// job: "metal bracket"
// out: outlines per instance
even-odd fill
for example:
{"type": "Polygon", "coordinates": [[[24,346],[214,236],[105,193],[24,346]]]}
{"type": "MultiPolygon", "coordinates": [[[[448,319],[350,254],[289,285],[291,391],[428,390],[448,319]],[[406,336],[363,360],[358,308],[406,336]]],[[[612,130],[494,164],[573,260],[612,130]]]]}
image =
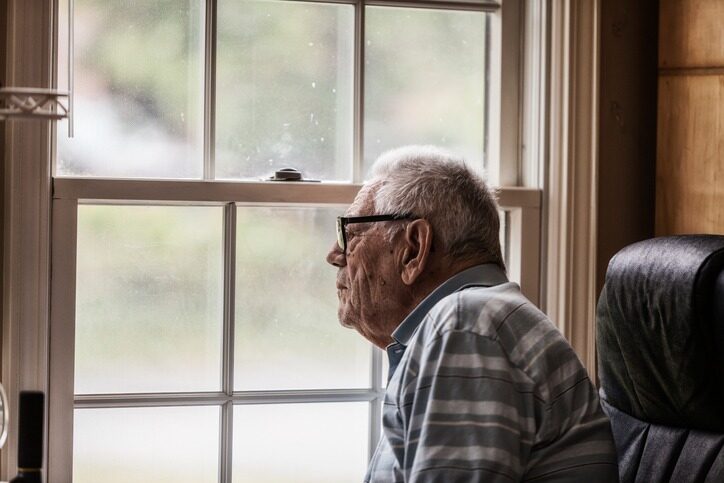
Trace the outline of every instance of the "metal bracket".
{"type": "Polygon", "coordinates": [[[0,120],[21,119],[36,119],[59,120],[68,118],[69,114],[68,102],[70,93],[51,89],[10,87],[8,88],[0,88],[0,120]]]}

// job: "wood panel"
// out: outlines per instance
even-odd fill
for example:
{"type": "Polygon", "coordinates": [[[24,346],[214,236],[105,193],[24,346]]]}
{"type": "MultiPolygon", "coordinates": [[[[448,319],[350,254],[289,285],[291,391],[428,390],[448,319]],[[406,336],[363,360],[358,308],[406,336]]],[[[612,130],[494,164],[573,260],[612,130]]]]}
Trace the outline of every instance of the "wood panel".
{"type": "Polygon", "coordinates": [[[597,237],[597,281],[596,294],[600,293],[609,261],[614,254],[627,245],[654,236],[656,144],[658,20],[658,0],[607,0],[601,3],[601,20],[599,142],[597,237]]]}
{"type": "Polygon", "coordinates": [[[724,234],[724,75],[709,75],[705,76],[661,76],[659,80],[656,198],[656,235],[692,233],[713,233],[724,234]]]}
{"type": "Polygon", "coordinates": [[[660,0],[660,18],[659,65],[663,68],[702,67],[719,67],[724,66],[724,0],[660,0]]]}

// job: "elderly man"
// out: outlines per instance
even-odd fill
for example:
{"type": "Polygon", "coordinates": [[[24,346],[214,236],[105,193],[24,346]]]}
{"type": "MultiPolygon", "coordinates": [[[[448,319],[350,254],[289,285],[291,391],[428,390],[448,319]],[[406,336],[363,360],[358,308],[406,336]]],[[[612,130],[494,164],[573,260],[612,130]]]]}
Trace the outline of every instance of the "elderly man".
{"type": "Polygon", "coordinates": [[[372,179],[363,186],[346,215],[338,219],[338,241],[326,257],[328,262],[338,268],[339,321],[387,352],[390,368],[383,412],[384,433],[371,462],[365,482],[424,482],[523,481],[600,482],[617,481],[616,457],[608,420],[603,413],[595,390],[575,353],[549,319],[521,294],[518,286],[506,279],[499,241],[498,209],[493,192],[463,161],[432,147],[406,147],[386,153],[374,164],[372,179]]]}

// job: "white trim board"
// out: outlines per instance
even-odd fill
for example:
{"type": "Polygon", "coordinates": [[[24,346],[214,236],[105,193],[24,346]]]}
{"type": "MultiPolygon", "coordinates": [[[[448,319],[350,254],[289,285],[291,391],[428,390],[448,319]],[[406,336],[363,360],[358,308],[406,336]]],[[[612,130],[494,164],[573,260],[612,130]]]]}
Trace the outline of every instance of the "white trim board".
{"type": "Polygon", "coordinates": [[[591,378],[595,381],[595,274],[598,160],[597,156],[598,108],[598,77],[600,1],[554,0],[551,4],[550,100],[549,163],[545,189],[544,208],[547,220],[546,277],[545,307],[548,314],[558,325],[588,369],[591,378]]]}

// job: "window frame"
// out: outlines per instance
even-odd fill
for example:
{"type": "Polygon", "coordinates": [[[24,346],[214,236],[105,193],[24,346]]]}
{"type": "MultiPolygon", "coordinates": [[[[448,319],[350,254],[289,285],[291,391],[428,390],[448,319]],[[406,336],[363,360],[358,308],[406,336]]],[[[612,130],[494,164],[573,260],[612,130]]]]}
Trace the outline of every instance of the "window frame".
{"type": "MultiPolygon", "coordinates": [[[[370,406],[368,452],[370,458],[380,436],[380,422],[384,393],[382,366],[383,351],[371,346],[370,388],[346,389],[235,391],[233,371],[234,345],[234,263],[237,203],[259,206],[289,205],[337,206],[350,204],[362,185],[334,183],[315,184],[309,183],[274,185],[262,182],[223,182],[132,180],[99,180],[83,178],[55,178],[53,182],[53,225],[51,305],[50,333],[62,335],[50,339],[50,395],[52,407],[49,434],[51,472],[72,471],[73,410],[80,408],[138,407],[178,405],[216,405],[221,407],[220,436],[220,482],[231,482],[233,405],[248,404],[317,403],[330,402],[368,402],[370,406]],[[78,206],[83,203],[177,205],[224,205],[224,309],[222,363],[222,387],[220,391],[208,392],[74,395],[75,302],[77,223],[78,206]]],[[[510,260],[525,260],[523,239],[531,248],[537,248],[539,235],[540,193],[536,188],[502,188],[499,193],[501,209],[511,213],[511,235],[517,248],[510,260]]],[[[522,288],[535,301],[534,289],[522,283],[522,288]]],[[[65,472],[63,482],[71,476],[65,472]]],[[[533,274],[529,278],[534,281],[538,274],[533,274]]]]}
{"type": "MultiPolygon", "coordinates": [[[[279,186],[249,182],[144,180],[107,180],[88,178],[52,178],[52,165],[55,128],[47,123],[7,124],[6,172],[7,205],[5,259],[10,261],[5,268],[4,278],[9,285],[4,294],[3,315],[3,379],[9,389],[11,413],[17,414],[16,400],[19,389],[39,389],[47,392],[46,474],[50,481],[68,481],[71,460],[73,383],[63,359],[73,355],[74,332],[63,327],[62,321],[74,320],[74,300],[75,250],[67,251],[74,244],[78,202],[91,200],[160,201],[183,203],[212,202],[248,202],[258,195],[260,203],[311,203],[310,187],[306,184],[279,186]],[[157,187],[173,182],[174,191],[185,185],[183,196],[167,194],[161,201],[157,187]]],[[[491,101],[491,116],[501,119],[499,132],[490,132],[489,153],[499,157],[504,153],[518,161],[520,129],[520,50],[512,47],[510,56],[501,54],[502,39],[520,40],[521,0],[504,0],[500,3],[470,0],[405,2],[395,1],[325,0],[329,3],[353,4],[363,13],[356,15],[357,35],[363,34],[361,19],[366,5],[465,10],[499,8],[498,21],[494,22],[493,55],[501,55],[501,70],[492,74],[490,86],[500,86],[499,105],[491,101]]],[[[45,6],[29,2],[12,2],[9,12],[9,38],[16,39],[9,49],[8,85],[51,85],[57,82],[53,68],[57,26],[57,0],[45,6]],[[24,71],[16,66],[15,57],[40,59],[34,68],[24,71]]],[[[517,247],[511,259],[510,272],[519,271],[523,290],[536,304],[540,299],[540,256],[542,193],[539,188],[503,187],[500,191],[501,208],[510,212],[510,244],[517,247]]],[[[326,191],[321,203],[349,203],[361,185],[324,183],[313,188],[326,191]]],[[[17,442],[9,441],[2,453],[2,475],[6,478],[16,472],[17,442]]],[[[362,109],[357,109],[355,152],[361,161],[362,109]]],[[[490,173],[512,185],[520,184],[519,175],[490,173]]],[[[213,113],[205,121],[205,140],[213,131],[213,113]]],[[[213,159],[213,143],[205,142],[205,159],[213,159]]],[[[381,358],[373,356],[374,374],[381,373],[381,358]]],[[[207,12],[215,12],[216,0],[207,3],[207,12]]],[[[361,85],[357,86],[358,102],[363,104],[361,85]]],[[[356,62],[362,63],[363,51],[356,53],[356,62]]],[[[277,403],[288,394],[273,394],[277,403]]],[[[10,431],[17,429],[17,421],[11,420],[10,431]]],[[[213,96],[213,87],[208,87],[205,96],[213,96]]],[[[307,394],[311,398],[321,398],[322,394],[307,394]]],[[[80,401],[91,406],[94,401],[80,401]]],[[[207,64],[205,75],[210,75],[207,64]]]]}

